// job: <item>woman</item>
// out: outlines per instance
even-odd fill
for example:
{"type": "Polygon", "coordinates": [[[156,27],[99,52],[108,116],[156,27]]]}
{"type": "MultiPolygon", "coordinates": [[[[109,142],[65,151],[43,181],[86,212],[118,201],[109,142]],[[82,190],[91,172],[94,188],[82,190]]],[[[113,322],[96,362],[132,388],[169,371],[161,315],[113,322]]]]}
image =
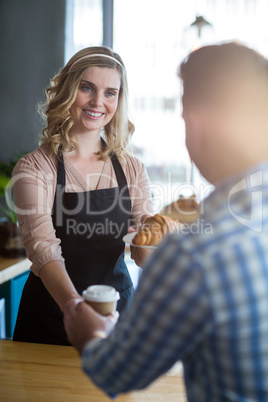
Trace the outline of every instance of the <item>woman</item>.
{"type": "Polygon", "coordinates": [[[121,238],[126,234],[132,218],[138,225],[143,214],[151,214],[152,208],[148,178],[144,166],[125,149],[134,130],[134,126],[127,118],[127,83],[125,67],[119,55],[108,48],[101,47],[85,48],[75,54],[59,74],[55,76],[47,90],[47,101],[45,105],[45,113],[47,124],[43,131],[40,147],[20,160],[15,167],[13,174],[14,194],[20,228],[25,248],[32,263],[30,275],[24,287],[13,339],[20,341],[59,344],[69,344],[67,339],[62,320],[62,312],[69,299],[80,299],[83,290],[93,284],[108,284],[113,286],[120,292],[119,311],[127,307],[133,294],[133,285],[124,261],[124,245],[121,238]]]}

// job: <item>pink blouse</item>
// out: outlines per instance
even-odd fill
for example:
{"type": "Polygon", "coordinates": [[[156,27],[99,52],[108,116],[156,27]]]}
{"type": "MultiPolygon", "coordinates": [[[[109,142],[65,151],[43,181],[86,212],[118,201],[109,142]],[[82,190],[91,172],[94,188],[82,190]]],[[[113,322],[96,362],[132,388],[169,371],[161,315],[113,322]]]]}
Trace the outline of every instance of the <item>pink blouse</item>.
{"type": "MultiPolygon", "coordinates": [[[[12,178],[14,191],[14,196],[20,230],[23,240],[23,244],[32,263],[31,270],[38,276],[42,267],[49,262],[56,260],[64,262],[64,259],[61,253],[60,239],[56,237],[52,221],[51,214],[54,198],[57,176],[57,156],[49,154],[47,146],[44,145],[20,159],[14,169],[12,178]]],[[[138,226],[144,214],[153,214],[153,206],[151,196],[149,179],[144,166],[135,156],[125,155],[125,162],[120,162],[125,173],[128,184],[132,205],[132,217],[138,226]]],[[[87,181],[83,178],[71,163],[66,159],[64,159],[66,179],[66,192],[79,192],[116,187],[118,186],[111,160],[107,158],[97,188],[92,189],[90,185],[90,174],[87,181]]]]}

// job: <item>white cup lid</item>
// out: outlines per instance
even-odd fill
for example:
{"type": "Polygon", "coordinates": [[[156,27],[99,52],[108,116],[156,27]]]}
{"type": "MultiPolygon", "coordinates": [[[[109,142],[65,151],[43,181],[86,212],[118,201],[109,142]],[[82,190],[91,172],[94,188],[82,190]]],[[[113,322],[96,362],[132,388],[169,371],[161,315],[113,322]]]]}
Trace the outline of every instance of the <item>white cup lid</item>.
{"type": "Polygon", "coordinates": [[[85,300],[95,302],[109,302],[118,301],[120,298],[120,296],[116,289],[111,286],[103,285],[93,285],[84,290],[82,294],[85,300]]]}

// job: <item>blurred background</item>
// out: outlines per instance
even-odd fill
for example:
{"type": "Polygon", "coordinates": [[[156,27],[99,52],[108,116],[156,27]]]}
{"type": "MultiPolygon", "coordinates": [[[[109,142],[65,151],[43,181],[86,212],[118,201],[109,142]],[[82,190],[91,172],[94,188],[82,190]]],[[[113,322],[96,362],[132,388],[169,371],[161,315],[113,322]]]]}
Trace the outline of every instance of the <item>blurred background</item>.
{"type": "Polygon", "coordinates": [[[177,74],[178,67],[183,58],[192,50],[209,43],[231,40],[238,40],[268,56],[268,31],[267,26],[268,0],[74,0],[0,0],[1,57],[0,72],[1,91],[0,150],[0,163],[8,163],[20,153],[30,152],[38,146],[38,138],[42,128],[40,119],[37,112],[37,104],[45,100],[45,91],[50,79],[76,51],[84,47],[95,45],[108,45],[121,55],[126,66],[129,81],[130,111],[131,118],[137,128],[133,138],[136,154],[145,162],[151,180],[156,210],[177,198],[181,192],[190,193],[194,190],[201,198],[210,190],[195,169],[191,169],[190,161],[184,142],[184,125],[181,116],[181,104],[180,97],[182,90],[177,74]],[[200,189],[200,182],[203,186],[202,195],[200,189]]]}
{"type": "MultiPolygon", "coordinates": [[[[74,53],[85,47],[99,45],[111,46],[123,59],[128,73],[130,104],[129,112],[136,129],[133,138],[135,152],[145,164],[151,180],[151,188],[156,213],[161,211],[163,207],[178,199],[181,194],[187,196],[195,193],[198,201],[204,198],[212,189],[191,163],[185,145],[184,125],[181,115],[182,111],[180,98],[182,93],[181,83],[177,75],[179,63],[192,51],[206,44],[233,40],[241,42],[268,56],[268,0],[0,0],[0,89],[0,269],[4,274],[4,280],[0,278],[0,338],[11,337],[15,324],[21,293],[29,272],[30,261],[26,260],[19,233],[16,215],[5,199],[5,194],[11,194],[10,179],[13,167],[20,155],[31,151],[37,148],[42,125],[37,109],[38,104],[45,101],[45,92],[50,80],[64,65],[74,53]],[[12,279],[8,281],[4,271],[14,269],[12,279]],[[8,243],[13,247],[7,248],[8,243]]],[[[135,287],[138,282],[140,270],[126,253],[126,260],[135,287]]],[[[199,213],[197,204],[193,201],[193,216],[195,220],[199,213]]],[[[203,230],[201,218],[198,230],[203,230]]]]}

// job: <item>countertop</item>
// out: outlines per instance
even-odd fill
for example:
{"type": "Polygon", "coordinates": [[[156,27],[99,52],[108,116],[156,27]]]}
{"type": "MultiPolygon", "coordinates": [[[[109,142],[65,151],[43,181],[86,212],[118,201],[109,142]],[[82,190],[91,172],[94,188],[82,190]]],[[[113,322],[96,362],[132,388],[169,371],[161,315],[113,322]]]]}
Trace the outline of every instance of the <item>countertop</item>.
{"type": "MultiPolygon", "coordinates": [[[[80,364],[80,358],[74,347],[37,344],[0,340],[0,399],[5,402],[12,401],[21,401],[34,402],[38,401],[51,402],[57,401],[72,402],[82,401],[93,402],[106,402],[111,400],[102,391],[98,389],[82,371],[80,364]]],[[[182,369],[179,362],[168,373],[157,380],[145,390],[128,393],[117,397],[115,401],[122,402],[146,402],[150,401],[181,402],[185,402],[186,400],[182,369]]]]}
{"type": "Polygon", "coordinates": [[[6,258],[0,257],[0,285],[25,272],[26,272],[30,269],[31,263],[28,259],[24,257],[22,258],[6,258]]]}

